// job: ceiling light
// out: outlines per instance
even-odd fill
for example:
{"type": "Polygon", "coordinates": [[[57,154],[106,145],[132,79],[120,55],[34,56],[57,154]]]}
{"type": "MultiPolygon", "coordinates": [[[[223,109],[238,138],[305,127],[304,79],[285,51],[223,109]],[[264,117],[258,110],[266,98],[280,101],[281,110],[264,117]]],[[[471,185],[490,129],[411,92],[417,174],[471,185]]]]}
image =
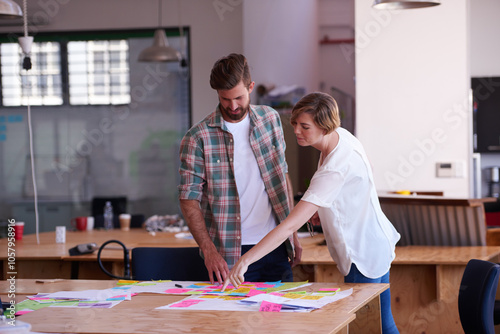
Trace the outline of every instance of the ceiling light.
{"type": "Polygon", "coordinates": [[[180,52],[173,48],[169,46],[165,32],[163,28],[161,28],[161,17],[162,13],[161,6],[161,0],[159,0],[159,16],[158,20],[159,24],[159,28],[155,31],[153,45],[143,50],[139,55],[138,60],[142,62],[169,62],[180,61],[181,57],[180,52]]]}
{"type": "Polygon", "coordinates": [[[0,19],[13,19],[22,17],[23,15],[21,8],[18,4],[11,0],[0,0],[0,19]]]}
{"type": "Polygon", "coordinates": [[[408,9],[419,8],[430,7],[440,5],[440,0],[431,1],[421,0],[375,0],[373,6],[374,8],[381,9],[395,10],[400,9],[408,9]]]}
{"type": "Polygon", "coordinates": [[[164,29],[157,29],[154,34],[154,41],[152,46],[145,49],[140,53],[138,60],[146,62],[162,62],[179,61],[181,58],[179,51],[169,46],[164,29]]]}

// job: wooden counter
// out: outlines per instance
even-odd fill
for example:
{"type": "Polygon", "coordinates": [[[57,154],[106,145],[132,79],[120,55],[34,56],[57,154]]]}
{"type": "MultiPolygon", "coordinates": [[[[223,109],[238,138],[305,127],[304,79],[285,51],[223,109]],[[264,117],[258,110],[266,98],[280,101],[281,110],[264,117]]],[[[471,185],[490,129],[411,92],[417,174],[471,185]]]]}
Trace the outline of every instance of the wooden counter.
{"type": "MultiPolygon", "coordinates": [[[[396,257],[392,264],[390,276],[392,309],[396,324],[401,333],[462,333],[458,312],[458,295],[460,283],[466,265],[470,259],[478,259],[496,262],[500,262],[500,247],[473,246],[455,247],[429,246],[407,246],[396,248],[396,257]]],[[[294,269],[294,278],[298,280],[308,279],[317,282],[341,281],[343,278],[331,257],[326,246],[317,244],[324,240],[322,235],[318,235],[313,238],[307,238],[301,239],[303,250],[301,265],[294,269]]]]}

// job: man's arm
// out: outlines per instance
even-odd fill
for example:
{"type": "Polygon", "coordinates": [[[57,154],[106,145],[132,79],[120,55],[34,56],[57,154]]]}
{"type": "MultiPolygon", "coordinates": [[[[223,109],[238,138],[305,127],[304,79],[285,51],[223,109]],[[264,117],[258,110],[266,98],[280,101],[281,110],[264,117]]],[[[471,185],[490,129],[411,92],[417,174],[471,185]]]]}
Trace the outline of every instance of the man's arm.
{"type": "Polygon", "coordinates": [[[217,281],[222,284],[226,278],[229,272],[227,264],[223,257],[218,252],[207,231],[203,215],[198,200],[180,200],[180,205],[183,216],[186,221],[192,235],[203,253],[205,260],[205,265],[207,269],[211,283],[214,283],[214,273],[217,281]]]}
{"type": "MultiPolygon", "coordinates": [[[[294,252],[294,257],[291,261],[291,265],[292,267],[296,265],[300,262],[302,254],[302,247],[299,240],[297,231],[296,230],[293,234],[294,252]]],[[[286,175],[287,191],[288,199],[290,210],[291,211],[294,207],[294,198],[292,184],[288,172],[286,175]]]]}
{"type": "Polygon", "coordinates": [[[295,208],[285,220],[267,234],[258,244],[253,247],[240,258],[231,270],[230,274],[222,287],[223,292],[230,282],[236,287],[243,283],[244,279],[244,275],[248,268],[248,266],[261,258],[276,248],[294,232],[298,229],[317,211],[318,207],[314,204],[304,201],[300,201],[295,208]]]}

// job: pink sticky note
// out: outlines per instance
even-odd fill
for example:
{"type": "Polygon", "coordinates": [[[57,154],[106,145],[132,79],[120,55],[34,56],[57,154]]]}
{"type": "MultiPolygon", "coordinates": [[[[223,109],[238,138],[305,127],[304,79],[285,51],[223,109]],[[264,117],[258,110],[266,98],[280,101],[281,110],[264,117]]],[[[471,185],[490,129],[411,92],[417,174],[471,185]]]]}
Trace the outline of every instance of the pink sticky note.
{"type": "Polygon", "coordinates": [[[322,288],[318,290],[320,291],[324,291],[335,292],[341,289],[339,288],[322,288]]]}
{"type": "Polygon", "coordinates": [[[29,309],[24,309],[26,310],[21,310],[15,313],[16,317],[18,315],[28,314],[27,313],[33,312],[33,310],[29,309]]]}
{"type": "Polygon", "coordinates": [[[201,302],[201,300],[183,300],[178,303],[171,305],[171,307],[189,307],[193,305],[197,304],[201,302]]]}
{"type": "Polygon", "coordinates": [[[270,295],[278,296],[282,296],[285,294],[283,293],[275,292],[271,292],[270,295]]]}
{"type": "Polygon", "coordinates": [[[246,296],[250,297],[256,295],[261,294],[265,294],[266,292],[259,290],[254,289],[250,289],[250,291],[248,292],[246,296]]]}
{"type": "Polygon", "coordinates": [[[191,289],[173,288],[171,289],[169,289],[165,290],[165,293],[170,294],[183,294],[187,292],[191,291],[191,289]]]}
{"type": "Polygon", "coordinates": [[[273,302],[262,301],[259,311],[264,312],[280,312],[282,306],[281,304],[271,303],[273,302]]]}

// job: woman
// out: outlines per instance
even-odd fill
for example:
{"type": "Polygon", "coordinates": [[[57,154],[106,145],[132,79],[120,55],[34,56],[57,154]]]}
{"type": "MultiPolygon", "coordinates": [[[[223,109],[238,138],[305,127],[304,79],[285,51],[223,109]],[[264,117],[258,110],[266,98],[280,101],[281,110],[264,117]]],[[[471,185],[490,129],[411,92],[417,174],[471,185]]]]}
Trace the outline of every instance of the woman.
{"type": "MultiPolygon", "coordinates": [[[[391,263],[395,256],[395,245],[401,236],[382,212],[374,184],[371,167],[361,144],[351,133],[340,127],[339,111],[336,102],[330,95],[323,93],[312,93],[302,98],[295,106],[292,111],[291,123],[300,146],[312,146],[321,152],[318,168],[311,181],[308,189],[300,201],[285,220],[274,229],[252,249],[242,256],[232,269],[224,284],[223,289],[230,283],[237,286],[244,282],[244,275],[249,265],[264,256],[278,246],[317,212],[319,217],[330,254],[337,264],[339,270],[345,277],[345,283],[389,283],[389,272],[391,263]]],[[[390,289],[381,294],[381,305],[383,333],[399,333],[392,316],[390,301],[390,289]]]]}

